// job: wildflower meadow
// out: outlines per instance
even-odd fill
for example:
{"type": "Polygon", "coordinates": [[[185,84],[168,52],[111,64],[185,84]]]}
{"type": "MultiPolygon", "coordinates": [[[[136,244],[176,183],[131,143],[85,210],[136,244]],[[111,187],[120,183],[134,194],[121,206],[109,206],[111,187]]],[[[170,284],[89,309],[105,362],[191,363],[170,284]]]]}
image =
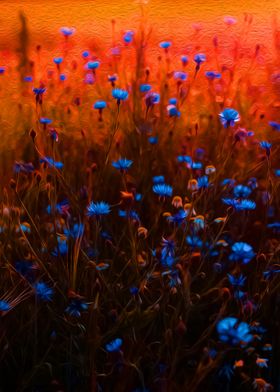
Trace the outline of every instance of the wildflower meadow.
{"type": "Polygon", "coordinates": [[[44,34],[36,36],[36,44],[30,43],[31,28],[25,13],[19,13],[17,47],[0,50],[0,173],[1,177],[0,200],[0,392],[67,392],[199,392],[280,391],[280,193],[280,27],[271,16],[270,35],[256,41],[249,35],[259,27],[253,15],[221,16],[222,29],[204,39],[199,25],[195,24],[184,45],[169,36],[167,25],[164,33],[155,31],[145,3],[139,5],[136,28],[118,23],[118,18],[107,20],[109,42],[103,45],[87,44],[79,39],[79,28],[67,24],[53,31],[52,48],[44,45],[44,34]]]}

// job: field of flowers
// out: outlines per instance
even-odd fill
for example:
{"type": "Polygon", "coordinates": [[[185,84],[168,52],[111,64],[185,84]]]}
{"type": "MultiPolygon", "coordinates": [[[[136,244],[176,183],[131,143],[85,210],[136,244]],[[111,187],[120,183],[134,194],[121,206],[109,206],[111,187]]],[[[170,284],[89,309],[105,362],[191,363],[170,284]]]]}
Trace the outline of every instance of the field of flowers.
{"type": "Polygon", "coordinates": [[[0,58],[0,125],[1,129],[0,162],[1,183],[0,234],[1,273],[0,278],[0,390],[4,392],[29,391],[35,392],[90,391],[142,392],[257,391],[280,391],[280,298],[279,294],[280,278],[280,158],[280,34],[275,24],[272,37],[273,51],[267,54],[265,41],[249,48],[246,40],[254,21],[247,14],[241,21],[226,15],[224,33],[213,37],[210,46],[195,42],[200,33],[199,25],[194,25],[193,44],[179,50],[167,36],[157,42],[143,8],[137,30],[122,30],[112,21],[112,45],[108,47],[81,47],[73,39],[77,32],[74,27],[62,27],[57,33],[56,51],[51,52],[39,44],[32,49],[28,43],[28,29],[23,14],[18,50],[0,58]],[[234,33],[237,24],[242,26],[239,34],[234,33]]]}

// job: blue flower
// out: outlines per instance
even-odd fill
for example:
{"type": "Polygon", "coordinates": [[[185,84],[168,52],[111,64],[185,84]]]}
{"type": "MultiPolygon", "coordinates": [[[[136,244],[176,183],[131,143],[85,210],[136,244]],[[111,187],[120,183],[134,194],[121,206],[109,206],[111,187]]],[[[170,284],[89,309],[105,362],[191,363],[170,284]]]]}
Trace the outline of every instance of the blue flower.
{"type": "Polygon", "coordinates": [[[198,187],[199,189],[203,188],[207,188],[209,185],[209,181],[208,176],[204,175],[205,176],[202,176],[197,179],[198,187]]]}
{"type": "Polygon", "coordinates": [[[153,186],[153,192],[160,196],[166,197],[171,197],[173,192],[173,190],[172,186],[165,184],[157,184],[153,186]]]}
{"type": "Polygon", "coordinates": [[[194,57],[194,61],[198,64],[196,65],[199,65],[204,62],[206,61],[206,57],[205,54],[199,53],[200,54],[196,54],[194,57]]]}
{"type": "Polygon", "coordinates": [[[158,175],[160,176],[154,176],[153,179],[153,184],[163,184],[165,183],[165,179],[163,175],[158,175]]]}
{"type": "Polygon", "coordinates": [[[87,310],[89,305],[81,298],[77,298],[79,297],[71,299],[71,300],[68,306],[65,310],[65,312],[74,317],[80,317],[82,312],[87,310]]]}
{"type": "Polygon", "coordinates": [[[54,63],[58,65],[62,63],[63,62],[63,58],[61,57],[57,57],[53,58],[54,63]]]}
{"type": "Polygon", "coordinates": [[[56,256],[62,255],[60,256],[65,256],[67,254],[68,250],[68,246],[67,239],[63,238],[64,237],[57,236],[57,241],[58,245],[54,250],[52,253],[52,255],[58,257],[56,256]]]}
{"type": "Polygon", "coordinates": [[[184,55],[181,55],[181,61],[184,67],[185,66],[188,64],[188,56],[184,55]]]}
{"type": "Polygon", "coordinates": [[[149,91],[145,96],[145,101],[146,105],[148,108],[154,105],[154,104],[158,104],[160,101],[160,96],[159,94],[155,92],[149,91]]]}
{"type": "Polygon", "coordinates": [[[232,252],[229,257],[230,260],[235,261],[241,261],[245,264],[246,264],[251,261],[251,260],[255,255],[252,246],[247,243],[243,242],[235,242],[232,246],[232,252]]]}
{"type": "Polygon", "coordinates": [[[240,184],[236,186],[235,185],[233,192],[235,197],[238,198],[244,198],[248,197],[251,194],[252,190],[248,187],[240,184]]]}
{"type": "Polygon", "coordinates": [[[71,27],[72,28],[68,27],[62,27],[61,29],[60,27],[60,32],[66,37],[73,35],[75,31],[75,28],[71,27]]]}
{"type": "Polygon", "coordinates": [[[170,222],[180,225],[184,222],[187,216],[187,212],[183,209],[180,209],[178,212],[173,215],[167,217],[167,220],[170,222]]]}
{"type": "Polygon", "coordinates": [[[103,201],[99,202],[95,202],[97,203],[91,202],[87,208],[87,216],[94,216],[99,217],[103,215],[108,215],[110,212],[110,205],[107,203],[103,201]]]}
{"type": "Polygon", "coordinates": [[[102,101],[96,101],[93,106],[95,108],[93,109],[98,109],[100,110],[106,108],[107,105],[106,102],[101,100],[102,101]]]}
{"type": "Polygon", "coordinates": [[[163,41],[161,42],[160,42],[159,46],[164,49],[167,49],[172,45],[170,41],[163,41]]]}
{"type": "Polygon", "coordinates": [[[225,203],[225,204],[233,207],[236,211],[253,210],[256,208],[256,203],[253,201],[249,199],[238,199],[226,198],[222,198],[223,203],[225,203]]]}
{"type": "Polygon", "coordinates": [[[158,137],[156,136],[152,136],[148,138],[149,143],[152,145],[154,145],[158,143],[158,137]]]}
{"type": "Polygon", "coordinates": [[[217,323],[217,331],[219,334],[220,340],[231,345],[241,345],[241,348],[245,346],[253,340],[253,336],[251,333],[249,325],[245,322],[239,322],[237,318],[233,317],[228,317],[221,320],[217,323]]]}
{"type": "Polygon", "coordinates": [[[186,155],[182,155],[177,157],[178,162],[182,163],[183,162],[191,165],[192,163],[192,158],[190,156],[186,155]]]}
{"type": "Polygon", "coordinates": [[[140,219],[138,213],[134,210],[124,211],[126,210],[119,210],[118,213],[119,217],[128,218],[129,218],[135,221],[140,222],[140,219]]]}
{"type": "Polygon", "coordinates": [[[84,224],[80,223],[75,223],[72,228],[68,229],[66,228],[64,229],[64,233],[67,237],[67,238],[71,237],[75,239],[82,237],[84,232],[84,224]]]}
{"type": "Polygon", "coordinates": [[[234,124],[240,120],[240,117],[238,112],[234,109],[230,108],[226,108],[219,114],[220,120],[222,124],[225,128],[228,128],[230,126],[234,126],[234,124]]]}
{"type": "Polygon", "coordinates": [[[46,210],[48,214],[54,213],[56,212],[60,214],[67,213],[70,206],[68,201],[67,199],[57,203],[54,207],[52,212],[52,206],[50,205],[48,205],[46,210]]]}
{"type": "Polygon", "coordinates": [[[151,90],[151,85],[149,84],[141,84],[139,88],[140,90],[140,92],[147,92],[151,90]]]}
{"type": "Polygon", "coordinates": [[[60,74],[59,77],[61,81],[65,81],[67,77],[65,74],[60,74]]]}
{"type": "Polygon", "coordinates": [[[46,125],[52,123],[52,120],[48,118],[42,117],[39,119],[39,122],[42,124],[44,124],[46,125]]]}
{"type": "Polygon", "coordinates": [[[123,36],[123,41],[127,44],[131,43],[133,40],[134,32],[130,30],[129,30],[125,32],[123,36]]]}
{"type": "Polygon", "coordinates": [[[186,240],[187,244],[191,246],[191,248],[201,248],[203,244],[202,240],[197,236],[195,235],[188,235],[186,238],[186,240]]]}
{"type": "Polygon", "coordinates": [[[272,144],[267,141],[262,141],[258,144],[260,144],[260,147],[266,151],[266,155],[268,156],[270,155],[270,151],[272,146],[272,144]]]}
{"type": "Polygon", "coordinates": [[[270,121],[269,124],[272,128],[278,131],[280,131],[280,123],[274,122],[275,121],[270,121]]]}
{"type": "Polygon", "coordinates": [[[40,159],[40,163],[47,163],[49,167],[55,167],[57,169],[62,169],[64,165],[63,164],[62,162],[57,162],[52,159],[54,158],[49,157],[45,157],[40,159]]]}
{"type": "Polygon", "coordinates": [[[221,78],[221,74],[213,71],[207,71],[206,70],[205,75],[209,80],[219,79],[221,78]]]}
{"type": "Polygon", "coordinates": [[[230,274],[227,274],[228,278],[228,279],[230,283],[233,287],[240,287],[244,286],[246,279],[242,274],[238,276],[234,276],[230,274]]]}
{"type": "Polygon", "coordinates": [[[167,112],[170,117],[180,117],[181,114],[180,111],[179,112],[175,105],[168,105],[167,108],[167,112]]]}
{"type": "Polygon", "coordinates": [[[91,70],[94,70],[98,68],[100,64],[100,62],[98,61],[89,61],[87,64],[87,68],[91,70]]]}
{"type": "Polygon", "coordinates": [[[32,82],[33,81],[33,77],[31,76],[25,76],[23,79],[24,82],[32,82]]]}
{"type": "Polygon", "coordinates": [[[90,53],[90,52],[86,50],[87,51],[83,51],[82,54],[82,56],[85,58],[89,57],[90,53]]]}
{"type": "Polygon", "coordinates": [[[129,160],[125,158],[120,158],[119,160],[115,161],[112,162],[112,166],[121,171],[127,171],[132,164],[134,162],[131,160],[129,160]]]}
{"type": "Polygon", "coordinates": [[[4,300],[0,300],[0,312],[4,312],[8,311],[13,307],[9,304],[10,303],[4,300]]]}
{"type": "Polygon", "coordinates": [[[186,72],[180,71],[175,71],[174,74],[174,79],[176,80],[180,79],[179,80],[183,81],[187,80],[188,74],[186,72]]]}
{"type": "Polygon", "coordinates": [[[122,345],[123,344],[123,340],[121,338],[117,338],[113,340],[105,345],[105,347],[106,351],[111,352],[119,352],[122,345]]]}
{"type": "Polygon", "coordinates": [[[4,74],[6,70],[6,67],[2,66],[0,66],[0,74],[4,74]]]}
{"type": "Polygon", "coordinates": [[[127,91],[119,88],[116,88],[112,90],[112,94],[113,98],[117,99],[118,103],[120,103],[120,101],[123,101],[127,99],[129,94],[127,91]]]}
{"type": "Polygon", "coordinates": [[[169,104],[172,105],[176,105],[177,103],[177,98],[170,98],[169,100],[169,104]]]}
{"type": "Polygon", "coordinates": [[[33,287],[35,291],[35,293],[38,299],[43,301],[46,302],[51,301],[53,296],[53,289],[43,282],[36,282],[33,287]]]}

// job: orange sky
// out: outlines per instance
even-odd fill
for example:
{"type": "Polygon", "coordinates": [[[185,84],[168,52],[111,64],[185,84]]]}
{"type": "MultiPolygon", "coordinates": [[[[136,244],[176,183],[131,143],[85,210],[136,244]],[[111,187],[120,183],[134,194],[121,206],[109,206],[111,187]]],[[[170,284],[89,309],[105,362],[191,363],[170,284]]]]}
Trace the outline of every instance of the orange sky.
{"type": "MultiPolygon", "coordinates": [[[[28,18],[32,41],[37,44],[40,40],[44,40],[51,46],[60,26],[75,26],[77,30],[76,39],[83,41],[97,36],[107,41],[111,39],[111,30],[110,19],[115,18],[117,22],[117,30],[136,28],[140,11],[139,2],[132,0],[77,0],[73,1],[67,0],[44,0],[8,1],[2,0],[1,4],[0,21],[0,47],[6,47],[12,44],[18,30],[18,14],[21,9],[28,18]]],[[[175,38],[181,44],[192,32],[191,23],[200,22],[204,28],[205,36],[210,35],[225,28],[223,21],[223,15],[232,15],[242,20],[245,12],[252,13],[254,18],[252,26],[256,38],[263,38],[265,34],[271,35],[271,23],[272,17],[280,13],[280,0],[264,0],[260,1],[250,0],[241,1],[233,0],[150,0],[145,7],[150,21],[154,28],[155,36],[161,39],[165,37],[175,38]]]]}

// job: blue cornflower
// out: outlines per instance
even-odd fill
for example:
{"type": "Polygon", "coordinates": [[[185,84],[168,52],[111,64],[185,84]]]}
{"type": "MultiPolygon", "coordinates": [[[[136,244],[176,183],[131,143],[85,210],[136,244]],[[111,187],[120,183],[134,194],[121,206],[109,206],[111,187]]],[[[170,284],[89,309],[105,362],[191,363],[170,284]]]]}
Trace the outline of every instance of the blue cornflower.
{"type": "Polygon", "coordinates": [[[48,118],[44,117],[41,117],[39,120],[40,123],[45,125],[53,123],[52,122],[52,120],[48,118]]]}
{"type": "Polygon", "coordinates": [[[240,287],[244,286],[246,279],[242,274],[238,276],[234,276],[228,273],[227,275],[230,283],[233,287],[240,287]]]}
{"type": "MultiPolygon", "coordinates": [[[[202,169],[203,165],[203,163],[201,162],[192,162],[189,167],[194,170],[201,169],[202,169]]],[[[204,181],[206,180],[201,180],[204,181]]]]}
{"type": "Polygon", "coordinates": [[[148,138],[149,143],[152,145],[154,145],[158,143],[158,137],[156,136],[152,136],[148,138]]]}
{"type": "Polygon", "coordinates": [[[72,228],[66,228],[64,229],[64,233],[68,238],[71,237],[75,239],[76,239],[83,236],[84,230],[84,224],[80,223],[75,223],[72,228]]]}
{"type": "Polygon", "coordinates": [[[163,41],[161,42],[160,42],[159,46],[164,49],[166,50],[173,44],[169,41],[163,41]]]}
{"type": "Polygon", "coordinates": [[[4,300],[0,300],[0,312],[4,312],[8,311],[13,307],[9,304],[10,303],[4,300]]]}
{"type": "Polygon", "coordinates": [[[129,30],[125,32],[123,36],[123,41],[127,44],[131,43],[133,40],[134,32],[130,30],[129,30]]]}
{"type": "Polygon", "coordinates": [[[6,70],[6,67],[2,66],[0,66],[0,74],[4,74],[6,70]]]}
{"type": "Polygon", "coordinates": [[[188,56],[184,55],[181,55],[181,61],[184,67],[185,66],[188,64],[188,56]]]}
{"type": "Polygon", "coordinates": [[[194,57],[194,60],[197,64],[198,66],[202,63],[206,61],[206,57],[205,54],[199,53],[200,54],[196,54],[194,57]]]}
{"type": "Polygon", "coordinates": [[[153,187],[153,192],[160,196],[166,197],[170,197],[172,196],[173,190],[172,186],[165,184],[155,184],[153,187]]]}
{"type": "Polygon", "coordinates": [[[267,141],[262,141],[258,144],[260,144],[260,147],[266,151],[266,155],[268,156],[270,155],[270,151],[272,146],[272,144],[267,141]]]}
{"type": "Polygon", "coordinates": [[[57,257],[58,255],[65,256],[67,254],[68,250],[68,246],[67,239],[59,236],[57,236],[57,241],[58,245],[57,246],[52,253],[52,255],[57,257]]]}
{"type": "Polygon", "coordinates": [[[90,52],[86,50],[82,52],[82,56],[85,58],[89,57],[90,53],[90,52]]]}
{"type": "Polygon", "coordinates": [[[183,162],[191,165],[192,163],[192,158],[190,156],[186,155],[182,155],[177,157],[178,162],[182,163],[183,162]]]}
{"type": "Polygon", "coordinates": [[[177,80],[183,81],[187,80],[188,74],[186,72],[180,71],[175,71],[174,74],[174,79],[177,80]]]}
{"type": "Polygon", "coordinates": [[[180,225],[184,222],[188,214],[187,213],[184,209],[180,209],[178,212],[173,215],[167,217],[167,220],[170,222],[180,225]]]}
{"type": "Polygon", "coordinates": [[[256,204],[253,200],[247,199],[238,199],[226,198],[222,198],[223,203],[225,203],[225,204],[233,207],[236,211],[253,210],[256,208],[256,204]]]}
{"type": "Polygon", "coordinates": [[[159,176],[154,176],[153,179],[153,184],[163,184],[165,183],[165,179],[163,175],[157,175],[159,176]]]}
{"type": "Polygon", "coordinates": [[[275,121],[270,121],[269,124],[272,128],[278,131],[280,131],[280,123],[274,122],[275,121]]]}
{"type": "Polygon", "coordinates": [[[231,126],[233,127],[235,123],[239,121],[240,119],[239,113],[234,109],[230,108],[226,108],[219,114],[220,120],[222,124],[225,128],[229,128],[227,127],[231,126]]]}
{"type": "Polygon", "coordinates": [[[57,169],[62,169],[64,165],[62,162],[57,162],[52,159],[54,158],[49,157],[45,157],[40,159],[40,163],[47,163],[49,167],[55,167],[57,169]]]}
{"type": "Polygon", "coordinates": [[[60,27],[60,32],[66,37],[73,35],[75,31],[75,28],[71,27],[62,27],[61,29],[60,27]]]}
{"type": "Polygon", "coordinates": [[[48,214],[50,214],[56,212],[60,214],[67,213],[70,206],[69,207],[69,203],[67,199],[64,200],[58,203],[54,206],[53,211],[51,205],[48,205],[46,210],[48,214]]]}
{"type": "Polygon", "coordinates": [[[254,190],[255,189],[258,187],[258,183],[256,178],[255,177],[251,177],[251,179],[250,177],[247,183],[250,188],[254,190]]]}
{"type": "Polygon", "coordinates": [[[93,109],[97,109],[101,110],[107,107],[107,106],[106,102],[101,100],[102,101],[96,101],[93,106],[95,108],[93,109]]]}
{"type": "Polygon", "coordinates": [[[238,318],[232,317],[228,317],[221,320],[217,323],[217,331],[219,334],[220,340],[231,345],[241,345],[241,348],[245,346],[253,340],[253,336],[251,333],[249,325],[245,322],[239,322],[238,318]]]}
{"type": "Polygon", "coordinates": [[[25,76],[23,79],[24,82],[32,82],[33,81],[33,77],[31,76],[25,76]]]}
{"type": "Polygon", "coordinates": [[[232,246],[232,252],[229,257],[230,260],[235,261],[241,261],[245,264],[246,264],[251,261],[251,260],[255,255],[252,246],[247,243],[243,242],[235,242],[232,246]]]}
{"type": "Polygon", "coordinates": [[[35,293],[38,299],[43,301],[46,302],[51,301],[53,296],[53,289],[43,282],[36,282],[33,287],[35,291],[35,293]]]}
{"type": "Polygon", "coordinates": [[[207,188],[209,185],[209,181],[208,176],[204,175],[205,176],[202,176],[197,179],[198,187],[199,189],[203,188],[207,188]]]}
{"type": "Polygon", "coordinates": [[[206,70],[205,75],[209,80],[219,79],[221,78],[221,74],[217,72],[211,71],[207,71],[206,70]]]}
{"type": "Polygon", "coordinates": [[[180,117],[181,113],[180,112],[176,107],[175,105],[168,105],[167,108],[167,112],[170,117],[180,117]]]}
{"type": "Polygon", "coordinates": [[[59,77],[61,81],[65,81],[67,77],[65,74],[60,74],[59,77]]]}
{"type": "Polygon", "coordinates": [[[56,57],[54,58],[53,59],[54,63],[58,65],[62,63],[63,61],[63,57],[56,57]]]}
{"type": "Polygon", "coordinates": [[[280,177],[280,169],[275,169],[275,171],[274,172],[277,177],[280,177]]]}
{"type": "Polygon", "coordinates": [[[118,213],[119,217],[128,218],[129,218],[135,221],[140,222],[140,219],[138,213],[134,210],[124,211],[126,210],[119,210],[118,213]]]}
{"type": "Polygon", "coordinates": [[[175,249],[175,244],[174,240],[170,240],[163,238],[162,239],[162,251],[164,255],[170,254],[174,255],[175,249]]]}
{"type": "Polygon", "coordinates": [[[186,240],[187,244],[191,246],[191,248],[201,248],[203,244],[202,240],[197,236],[195,235],[188,235],[186,238],[186,240]]]}
{"type": "Polygon", "coordinates": [[[77,297],[70,300],[70,302],[68,306],[65,310],[65,312],[74,317],[80,317],[82,311],[86,311],[88,309],[89,305],[81,298],[79,298],[77,297]]]}
{"type": "Polygon", "coordinates": [[[232,188],[236,182],[236,180],[235,179],[228,178],[224,179],[221,183],[221,186],[227,186],[232,188]]]}
{"type": "Polygon", "coordinates": [[[118,104],[121,102],[119,101],[123,101],[127,99],[129,94],[127,91],[119,88],[116,88],[112,90],[112,94],[113,98],[117,99],[118,104]]]}
{"type": "Polygon", "coordinates": [[[145,96],[145,101],[147,108],[148,108],[154,105],[154,104],[158,104],[160,101],[160,96],[159,94],[155,92],[149,91],[145,96]]]}
{"type": "Polygon", "coordinates": [[[113,340],[105,345],[105,347],[106,351],[111,352],[119,352],[122,345],[123,344],[123,340],[121,338],[117,338],[113,340]]]}
{"type": "Polygon", "coordinates": [[[87,68],[91,70],[94,70],[98,68],[100,64],[100,62],[98,61],[89,61],[87,64],[87,68]]]}
{"type": "Polygon", "coordinates": [[[119,170],[123,172],[123,171],[127,171],[129,169],[133,162],[132,160],[128,160],[127,158],[121,158],[116,161],[114,161],[112,162],[112,166],[119,170]]]}
{"type": "Polygon", "coordinates": [[[176,105],[177,103],[177,98],[174,97],[169,99],[169,104],[172,105],[176,105]]]}
{"type": "Polygon", "coordinates": [[[46,91],[46,88],[33,88],[33,91],[36,96],[41,95],[46,91]]]}
{"type": "Polygon", "coordinates": [[[108,215],[110,212],[110,205],[107,203],[103,201],[99,202],[95,202],[97,203],[91,202],[87,208],[87,216],[94,216],[99,217],[103,215],[108,215]]]}
{"type": "Polygon", "coordinates": [[[150,91],[152,87],[151,86],[150,84],[141,84],[139,88],[140,90],[140,92],[146,92],[150,91]]]}
{"type": "Polygon", "coordinates": [[[240,185],[235,186],[233,192],[235,197],[238,198],[245,198],[249,196],[251,194],[252,190],[247,186],[239,184],[240,185]]]}

